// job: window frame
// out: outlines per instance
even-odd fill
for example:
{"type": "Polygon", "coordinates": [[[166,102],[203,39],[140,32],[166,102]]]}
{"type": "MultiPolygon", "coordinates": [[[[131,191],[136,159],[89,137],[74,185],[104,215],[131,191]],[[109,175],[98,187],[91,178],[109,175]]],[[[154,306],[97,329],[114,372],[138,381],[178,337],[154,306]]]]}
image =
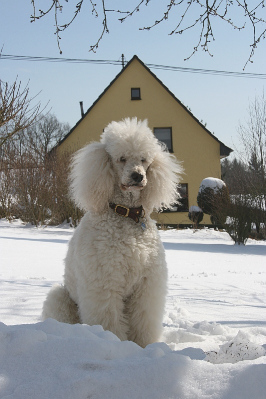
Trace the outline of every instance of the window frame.
{"type": "Polygon", "coordinates": [[[131,90],[131,100],[135,101],[136,100],[141,100],[141,89],[138,87],[132,87],[131,90]],[[133,96],[133,92],[134,90],[138,90],[139,91],[139,95],[137,96],[133,96]]]}
{"type": "Polygon", "coordinates": [[[169,152],[171,153],[175,152],[173,150],[173,140],[172,131],[172,127],[168,126],[166,127],[155,127],[153,128],[153,132],[156,138],[157,138],[156,135],[155,131],[158,130],[164,130],[169,129],[170,137],[170,141],[171,147],[169,148],[166,143],[158,139],[161,142],[165,144],[169,152]]]}
{"type": "Polygon", "coordinates": [[[174,203],[173,208],[178,208],[175,210],[167,209],[163,210],[163,213],[174,213],[189,212],[189,198],[188,183],[181,183],[180,182],[179,187],[182,188],[182,186],[186,188],[185,192],[186,194],[185,196],[181,197],[179,201],[181,205],[177,204],[175,204],[174,203]]]}

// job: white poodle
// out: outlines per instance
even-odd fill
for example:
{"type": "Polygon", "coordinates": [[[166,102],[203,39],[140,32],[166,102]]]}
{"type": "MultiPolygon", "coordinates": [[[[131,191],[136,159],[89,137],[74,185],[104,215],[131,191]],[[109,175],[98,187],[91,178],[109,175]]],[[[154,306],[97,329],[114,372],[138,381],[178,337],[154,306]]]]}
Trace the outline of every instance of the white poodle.
{"type": "Polygon", "coordinates": [[[87,145],[74,156],[71,175],[71,192],[76,204],[87,211],[76,230],[70,242],[65,262],[64,286],[56,286],[51,289],[43,306],[43,319],[51,317],[63,322],[74,323],[80,322],[91,325],[99,324],[116,334],[121,340],[131,340],[143,347],[158,340],[160,336],[167,288],[167,270],[164,250],[155,223],[149,216],[154,209],[168,208],[178,200],[177,186],[182,168],[177,161],[155,137],[147,125],[147,121],[138,121],[134,118],[111,123],[106,127],[101,137],[101,141],[87,145]]]}

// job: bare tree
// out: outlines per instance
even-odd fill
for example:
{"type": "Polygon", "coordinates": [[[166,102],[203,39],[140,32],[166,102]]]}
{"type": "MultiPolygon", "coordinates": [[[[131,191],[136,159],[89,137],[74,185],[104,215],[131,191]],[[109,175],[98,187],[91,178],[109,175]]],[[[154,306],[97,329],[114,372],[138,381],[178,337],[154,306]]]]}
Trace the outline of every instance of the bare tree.
{"type": "Polygon", "coordinates": [[[231,202],[228,210],[229,222],[226,228],[235,241],[239,243],[245,243],[248,237],[252,236],[262,238],[266,238],[266,100],[263,94],[255,98],[254,102],[250,104],[246,123],[240,125],[239,130],[239,135],[243,150],[238,152],[239,160],[235,159],[231,162],[227,160],[223,160],[222,167],[223,177],[229,188],[231,202]]]}
{"type": "Polygon", "coordinates": [[[248,120],[245,125],[240,125],[239,133],[244,149],[241,155],[248,166],[250,184],[249,185],[249,193],[252,199],[253,217],[258,233],[260,230],[260,225],[264,225],[264,231],[266,228],[266,99],[263,92],[263,94],[255,98],[254,102],[250,104],[248,116],[248,120]]]}
{"type": "MultiPolygon", "coordinates": [[[[195,45],[188,59],[200,48],[211,55],[209,48],[210,42],[215,41],[215,21],[220,20],[228,24],[235,29],[240,31],[251,27],[252,35],[250,42],[251,51],[247,62],[251,61],[254,52],[261,40],[265,38],[266,29],[265,0],[255,0],[250,4],[245,0],[168,0],[164,2],[165,4],[165,11],[160,15],[158,15],[154,22],[138,29],[143,30],[149,30],[168,20],[170,16],[175,18],[175,22],[169,33],[171,35],[177,34],[180,35],[189,30],[195,30],[196,34],[195,45]]],[[[62,53],[60,45],[61,33],[67,29],[77,18],[79,14],[83,11],[83,7],[86,2],[83,0],[76,0],[75,5],[69,4],[68,0],[51,0],[46,7],[41,9],[37,5],[39,0],[31,0],[33,11],[31,18],[31,23],[52,13],[54,14],[57,42],[60,53],[62,53]],[[71,16],[69,20],[62,22],[59,21],[69,12],[71,16]]],[[[95,52],[104,35],[109,32],[108,23],[110,14],[114,14],[118,16],[118,21],[123,22],[139,12],[146,6],[152,7],[154,0],[136,0],[134,4],[126,8],[118,9],[116,3],[110,0],[89,0],[92,16],[100,19],[102,26],[101,32],[96,43],[90,46],[90,50],[95,52]]]]}
{"type": "Polygon", "coordinates": [[[247,194],[249,191],[251,180],[250,176],[249,167],[245,162],[239,159],[235,158],[232,161],[226,158],[222,160],[221,165],[222,179],[227,186],[230,194],[232,195],[247,194]]]}
{"type": "Polygon", "coordinates": [[[266,99],[263,92],[262,96],[257,96],[254,101],[249,107],[248,119],[246,124],[241,124],[239,128],[239,134],[244,150],[241,154],[241,157],[249,167],[250,174],[251,174],[252,185],[256,191],[256,195],[262,195],[266,197],[266,99]]]}
{"type": "Polygon", "coordinates": [[[28,150],[30,149],[35,155],[35,159],[38,155],[40,161],[44,163],[47,157],[47,155],[62,139],[70,130],[70,125],[67,123],[60,123],[54,114],[48,114],[44,116],[40,116],[36,122],[29,127],[23,131],[24,145],[26,144],[28,150]]]}
{"type": "Polygon", "coordinates": [[[17,79],[13,84],[9,84],[0,80],[0,149],[6,141],[19,132],[28,127],[35,121],[41,112],[40,103],[33,105],[34,98],[30,97],[28,84],[23,88],[21,83],[17,79]]]}
{"type": "Polygon", "coordinates": [[[42,117],[30,127],[20,132],[15,136],[5,142],[2,146],[2,153],[0,159],[0,217],[5,217],[9,219],[16,217],[36,225],[49,223],[56,224],[61,223],[65,220],[71,221],[74,225],[81,218],[82,213],[68,197],[68,173],[70,158],[69,154],[64,154],[59,157],[56,152],[50,153],[50,151],[62,138],[71,129],[68,124],[60,123],[54,115],[47,115],[42,117]]]}

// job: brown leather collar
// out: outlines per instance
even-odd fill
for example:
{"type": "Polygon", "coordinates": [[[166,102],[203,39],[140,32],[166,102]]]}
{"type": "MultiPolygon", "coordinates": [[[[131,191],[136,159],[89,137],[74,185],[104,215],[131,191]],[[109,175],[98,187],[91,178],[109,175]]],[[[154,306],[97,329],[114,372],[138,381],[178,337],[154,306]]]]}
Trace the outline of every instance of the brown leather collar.
{"type": "Polygon", "coordinates": [[[135,221],[137,223],[139,223],[139,220],[140,218],[145,216],[145,212],[142,206],[141,206],[137,208],[128,208],[122,205],[111,203],[109,205],[111,209],[112,209],[119,215],[124,217],[128,217],[135,221]]]}

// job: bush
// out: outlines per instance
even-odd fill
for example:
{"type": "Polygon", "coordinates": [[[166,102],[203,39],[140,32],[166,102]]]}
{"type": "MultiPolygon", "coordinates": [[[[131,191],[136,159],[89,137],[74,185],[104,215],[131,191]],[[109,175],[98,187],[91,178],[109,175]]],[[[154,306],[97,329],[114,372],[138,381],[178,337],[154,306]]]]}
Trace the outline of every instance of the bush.
{"type": "Polygon", "coordinates": [[[78,208],[70,198],[68,194],[69,186],[68,178],[69,174],[69,168],[70,164],[69,159],[69,154],[59,156],[53,155],[52,154],[47,162],[50,172],[49,176],[50,180],[51,189],[49,195],[49,208],[51,212],[51,216],[49,222],[49,224],[55,225],[63,223],[64,221],[71,222],[75,226],[84,214],[84,212],[78,208]]]}
{"type": "Polygon", "coordinates": [[[70,129],[68,125],[60,123],[53,115],[47,115],[41,117],[36,123],[24,131],[20,132],[1,147],[0,158],[0,217],[5,217],[9,219],[16,218],[20,218],[24,221],[35,225],[44,224],[60,224],[66,220],[75,226],[84,213],[77,208],[69,198],[68,193],[68,180],[69,162],[70,158],[69,154],[58,156],[53,152],[50,151],[70,129]]]}
{"type": "Polygon", "coordinates": [[[250,237],[257,238],[255,237],[265,238],[265,229],[263,221],[265,218],[265,211],[257,208],[254,203],[254,199],[249,195],[236,195],[231,197],[231,201],[228,210],[228,214],[229,216],[225,225],[226,230],[237,244],[245,244],[248,238],[250,237]],[[252,224],[256,228],[252,232],[252,224]]]}
{"type": "Polygon", "coordinates": [[[225,226],[227,231],[236,244],[245,244],[251,232],[251,214],[246,206],[237,201],[238,202],[231,203],[229,213],[230,215],[225,226]]]}
{"type": "Polygon", "coordinates": [[[199,224],[203,219],[203,213],[202,209],[197,206],[190,206],[188,216],[189,218],[195,226],[197,228],[199,224]]]}
{"type": "Polygon", "coordinates": [[[213,178],[207,178],[202,181],[197,198],[198,206],[202,209],[203,213],[210,215],[212,224],[218,225],[222,225],[225,223],[229,205],[230,201],[229,194],[227,187],[223,181],[219,179],[213,178]]]}
{"type": "Polygon", "coordinates": [[[58,157],[52,156],[48,156],[44,162],[37,162],[30,153],[25,153],[20,157],[15,157],[11,163],[9,159],[5,158],[5,163],[2,160],[0,174],[0,217],[5,217],[10,220],[14,218],[20,218],[22,221],[36,225],[43,224],[51,224],[55,225],[63,223],[64,221],[71,222],[75,227],[83,215],[83,212],[69,199],[68,192],[68,180],[69,156],[64,156],[58,157]]]}

